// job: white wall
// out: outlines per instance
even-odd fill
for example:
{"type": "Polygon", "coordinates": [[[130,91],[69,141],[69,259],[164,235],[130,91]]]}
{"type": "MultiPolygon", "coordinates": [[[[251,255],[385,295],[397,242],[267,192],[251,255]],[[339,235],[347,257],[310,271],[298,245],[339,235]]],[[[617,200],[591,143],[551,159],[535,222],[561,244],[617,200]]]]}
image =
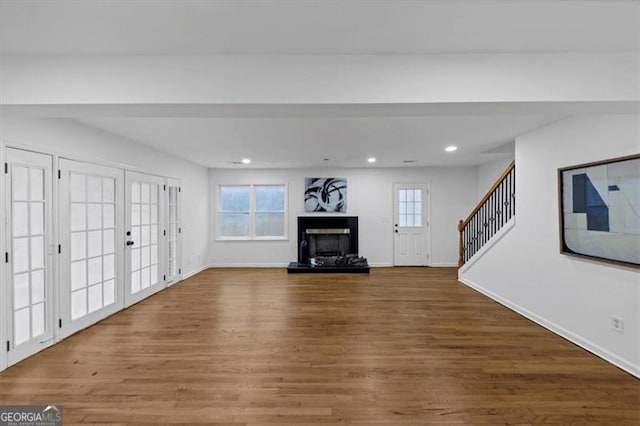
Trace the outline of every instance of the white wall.
{"type": "MultiPolygon", "coordinates": [[[[244,170],[212,169],[210,173],[211,193],[221,184],[247,184],[287,183],[289,190],[289,241],[215,241],[213,234],[210,253],[212,266],[241,266],[246,265],[281,266],[297,259],[297,217],[305,215],[303,199],[305,177],[346,177],[348,182],[348,206],[347,215],[359,217],[359,252],[373,265],[391,265],[393,261],[393,204],[392,199],[393,183],[429,183],[431,188],[431,265],[436,266],[457,266],[457,222],[468,214],[476,201],[477,188],[476,183],[477,167],[451,168],[417,168],[389,169],[372,167],[367,169],[316,169],[244,170]]],[[[217,211],[217,205],[212,205],[213,211],[217,211]]],[[[212,221],[211,230],[216,229],[212,221]]]]}
{"type": "Polygon", "coordinates": [[[478,166],[478,195],[477,197],[478,201],[482,198],[505,170],[509,164],[514,160],[513,156],[508,156],[508,157],[492,161],[478,166]]]}
{"type": "Polygon", "coordinates": [[[591,351],[636,375],[640,375],[640,275],[638,270],[566,256],[559,253],[559,237],[557,168],[636,153],[640,151],[640,116],[630,115],[612,116],[585,116],[569,118],[532,132],[516,139],[516,225],[494,246],[475,262],[460,271],[461,280],[591,351]],[[624,319],[624,334],[617,333],[611,329],[611,314],[624,319]]]}
{"type": "Polygon", "coordinates": [[[28,146],[43,152],[62,155],[68,158],[108,163],[130,169],[179,179],[182,187],[183,215],[183,259],[182,270],[185,275],[199,269],[207,264],[209,205],[207,196],[208,184],[208,174],[207,169],[133,141],[83,125],[68,119],[28,119],[3,117],[0,138],[8,145],[28,146]]]}

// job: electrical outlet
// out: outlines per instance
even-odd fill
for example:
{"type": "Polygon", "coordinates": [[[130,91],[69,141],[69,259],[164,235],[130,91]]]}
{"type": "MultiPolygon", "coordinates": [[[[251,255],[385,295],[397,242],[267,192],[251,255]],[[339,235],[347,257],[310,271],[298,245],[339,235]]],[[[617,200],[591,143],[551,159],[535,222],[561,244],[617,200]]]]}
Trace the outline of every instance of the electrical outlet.
{"type": "Polygon", "coordinates": [[[615,316],[611,316],[611,326],[613,330],[617,332],[622,333],[624,332],[624,323],[622,318],[615,316]]]}

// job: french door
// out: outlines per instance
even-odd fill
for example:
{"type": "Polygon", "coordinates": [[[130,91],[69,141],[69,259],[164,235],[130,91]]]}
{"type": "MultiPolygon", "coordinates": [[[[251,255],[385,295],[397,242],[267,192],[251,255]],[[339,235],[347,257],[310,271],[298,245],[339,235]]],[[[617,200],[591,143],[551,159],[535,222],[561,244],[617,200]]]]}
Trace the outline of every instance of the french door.
{"type": "Polygon", "coordinates": [[[394,184],[394,266],[425,266],[429,264],[428,241],[427,197],[428,193],[427,185],[422,184],[394,184]]]}
{"type": "Polygon", "coordinates": [[[164,246],[164,209],[160,207],[164,205],[164,178],[145,174],[127,171],[125,178],[125,271],[126,278],[125,293],[125,307],[133,304],[149,296],[165,287],[163,254],[164,246]]]}
{"type": "Polygon", "coordinates": [[[124,172],[118,169],[63,159],[59,161],[60,178],[59,183],[60,273],[60,326],[61,339],[92,324],[124,307],[124,172]]]}
{"type": "Polygon", "coordinates": [[[6,215],[5,235],[7,251],[6,256],[7,265],[5,280],[7,287],[5,303],[6,321],[1,321],[6,325],[8,357],[8,364],[11,365],[45,348],[54,342],[53,312],[52,255],[52,223],[51,219],[52,199],[52,156],[14,149],[6,149],[5,209],[6,215]]]}
{"type": "Polygon", "coordinates": [[[180,280],[181,272],[181,235],[182,231],[180,221],[181,221],[180,204],[181,189],[178,181],[174,179],[167,179],[166,184],[166,207],[165,211],[167,222],[166,230],[162,233],[166,233],[166,277],[167,285],[172,285],[180,280]]]}

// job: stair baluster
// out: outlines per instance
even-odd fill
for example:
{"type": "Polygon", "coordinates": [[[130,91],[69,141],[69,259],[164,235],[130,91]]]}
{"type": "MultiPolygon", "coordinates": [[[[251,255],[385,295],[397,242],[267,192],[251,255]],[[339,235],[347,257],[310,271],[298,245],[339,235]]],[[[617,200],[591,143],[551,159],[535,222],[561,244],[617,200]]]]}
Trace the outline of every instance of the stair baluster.
{"type": "Polygon", "coordinates": [[[459,253],[458,266],[460,267],[470,259],[515,215],[515,161],[513,161],[484,196],[465,220],[460,220],[458,224],[459,238],[459,253]]]}

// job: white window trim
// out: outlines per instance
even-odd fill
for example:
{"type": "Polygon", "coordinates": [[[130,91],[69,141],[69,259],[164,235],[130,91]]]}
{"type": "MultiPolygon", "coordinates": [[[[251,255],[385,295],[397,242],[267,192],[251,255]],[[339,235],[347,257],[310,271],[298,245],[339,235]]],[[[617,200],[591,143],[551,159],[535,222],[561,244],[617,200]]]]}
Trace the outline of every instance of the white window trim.
{"type": "Polygon", "coordinates": [[[289,241],[288,232],[289,225],[288,214],[288,183],[266,183],[262,184],[248,183],[221,184],[217,184],[216,205],[217,203],[215,222],[216,220],[216,241],[289,241]],[[255,188],[263,186],[283,186],[284,188],[284,220],[284,236],[256,236],[255,225],[256,206],[255,205],[255,188]],[[230,236],[222,236],[220,226],[221,224],[220,217],[222,213],[221,206],[221,187],[246,187],[250,187],[249,202],[249,235],[236,237],[230,236]]]}

